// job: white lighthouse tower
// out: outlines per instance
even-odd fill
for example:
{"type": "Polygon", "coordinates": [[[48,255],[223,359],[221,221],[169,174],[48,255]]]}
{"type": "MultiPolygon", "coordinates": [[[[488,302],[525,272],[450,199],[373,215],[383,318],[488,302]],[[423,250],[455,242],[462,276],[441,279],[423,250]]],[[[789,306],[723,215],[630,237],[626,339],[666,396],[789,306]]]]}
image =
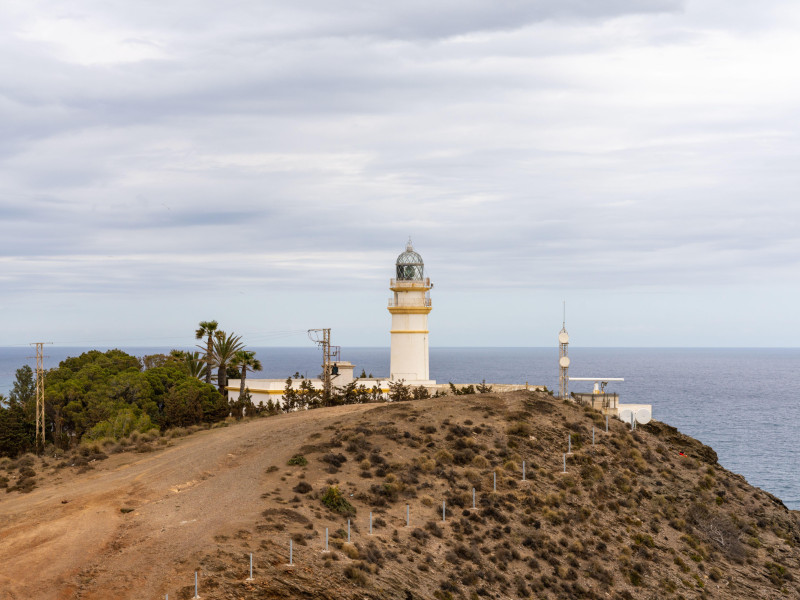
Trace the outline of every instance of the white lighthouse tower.
{"type": "Polygon", "coordinates": [[[388,311],[392,314],[391,337],[390,379],[394,381],[403,380],[408,384],[420,385],[436,383],[429,379],[428,315],[432,309],[429,291],[433,288],[429,278],[424,278],[424,266],[422,257],[414,251],[410,238],[405,251],[399,255],[396,262],[396,278],[390,280],[390,288],[394,295],[389,301],[388,311]]]}

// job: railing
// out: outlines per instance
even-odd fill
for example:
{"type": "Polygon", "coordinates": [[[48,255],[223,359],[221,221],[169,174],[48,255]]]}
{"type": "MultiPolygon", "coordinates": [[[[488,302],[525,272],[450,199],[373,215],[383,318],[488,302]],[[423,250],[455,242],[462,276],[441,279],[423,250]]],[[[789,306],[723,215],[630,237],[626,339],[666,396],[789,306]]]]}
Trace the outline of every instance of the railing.
{"type": "Polygon", "coordinates": [[[424,298],[421,300],[408,301],[408,300],[400,302],[401,301],[396,302],[392,297],[388,301],[388,307],[430,307],[432,306],[430,298],[424,298]]]}
{"type": "Polygon", "coordinates": [[[398,287],[421,288],[428,288],[432,287],[430,283],[430,278],[426,278],[422,280],[408,280],[392,278],[390,281],[390,287],[398,287]]]}

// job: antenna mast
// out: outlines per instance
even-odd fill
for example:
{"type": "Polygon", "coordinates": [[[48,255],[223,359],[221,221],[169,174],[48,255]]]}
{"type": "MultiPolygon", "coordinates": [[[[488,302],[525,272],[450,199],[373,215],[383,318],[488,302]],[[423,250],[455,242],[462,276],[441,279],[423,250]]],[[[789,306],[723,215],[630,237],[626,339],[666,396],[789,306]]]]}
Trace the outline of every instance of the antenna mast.
{"type": "Polygon", "coordinates": [[[559,347],[559,366],[560,370],[559,381],[559,397],[563,399],[568,399],[568,384],[569,380],[568,373],[570,362],[568,355],[569,336],[566,330],[565,323],[565,300],[563,306],[563,313],[562,328],[558,335],[559,347]]]}

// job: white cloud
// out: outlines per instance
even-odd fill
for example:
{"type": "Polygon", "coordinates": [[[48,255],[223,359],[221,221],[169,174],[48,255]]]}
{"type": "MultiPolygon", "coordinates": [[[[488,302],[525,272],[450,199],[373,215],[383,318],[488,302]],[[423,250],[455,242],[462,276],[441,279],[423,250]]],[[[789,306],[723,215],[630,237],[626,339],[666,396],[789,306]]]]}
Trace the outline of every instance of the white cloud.
{"type": "MultiPolygon", "coordinates": [[[[313,305],[315,281],[332,296],[375,283],[378,297],[407,236],[413,235],[443,290],[503,290],[510,319],[523,319],[530,294],[583,295],[613,288],[631,294],[713,286],[704,299],[727,286],[777,287],[792,279],[798,265],[797,220],[800,84],[793,74],[793,58],[800,50],[794,31],[800,12],[790,3],[647,2],[471,2],[390,2],[368,7],[359,2],[298,4],[241,2],[221,10],[217,3],[80,3],[68,11],[53,2],[9,3],[0,10],[0,282],[13,310],[27,311],[22,298],[37,295],[56,312],[62,298],[82,296],[78,319],[90,318],[94,294],[108,298],[141,293],[171,303],[263,287],[300,295],[292,320],[313,305]]],[[[355,315],[372,310],[352,299],[355,315]]]]}

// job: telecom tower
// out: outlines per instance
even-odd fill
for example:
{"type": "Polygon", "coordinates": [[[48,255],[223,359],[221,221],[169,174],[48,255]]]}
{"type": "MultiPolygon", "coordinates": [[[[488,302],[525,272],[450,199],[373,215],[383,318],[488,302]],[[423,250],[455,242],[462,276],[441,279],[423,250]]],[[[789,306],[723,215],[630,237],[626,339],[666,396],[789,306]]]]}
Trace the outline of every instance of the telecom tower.
{"type": "Polygon", "coordinates": [[[428,315],[432,309],[429,293],[433,286],[428,278],[424,278],[424,264],[420,255],[414,251],[410,238],[405,251],[399,255],[396,262],[396,278],[390,280],[390,288],[394,294],[389,300],[388,309],[392,315],[391,332],[390,380],[394,381],[403,380],[407,382],[430,382],[429,376],[428,315]]]}
{"type": "Polygon", "coordinates": [[[559,366],[560,370],[559,383],[559,396],[563,399],[568,399],[568,384],[569,380],[568,373],[570,362],[568,355],[569,336],[565,327],[565,303],[564,305],[564,315],[562,323],[562,328],[558,335],[559,347],[559,366]]]}

